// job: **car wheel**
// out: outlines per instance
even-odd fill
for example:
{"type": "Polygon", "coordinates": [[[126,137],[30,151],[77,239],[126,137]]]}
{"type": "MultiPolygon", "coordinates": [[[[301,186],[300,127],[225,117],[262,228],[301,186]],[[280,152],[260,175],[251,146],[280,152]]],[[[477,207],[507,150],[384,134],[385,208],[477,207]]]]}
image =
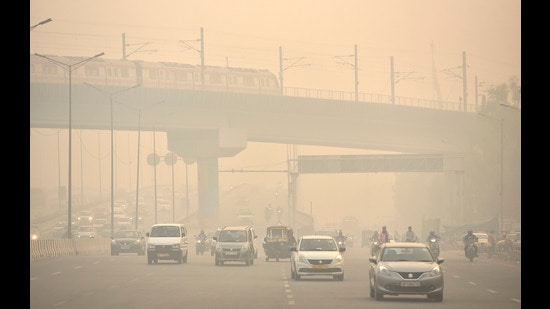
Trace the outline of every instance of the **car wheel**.
{"type": "Polygon", "coordinates": [[[295,279],[295,271],[294,273],[293,269],[291,265],[291,279],[295,279]]]}
{"type": "Polygon", "coordinates": [[[114,256],[115,254],[112,250],[111,252],[111,256],[114,256]]]}
{"type": "Polygon", "coordinates": [[[183,263],[187,263],[188,261],[188,254],[187,252],[183,258],[183,263]]]}
{"type": "Polygon", "coordinates": [[[298,281],[301,279],[301,275],[300,275],[296,273],[295,274],[295,280],[298,281]]]}
{"type": "Polygon", "coordinates": [[[333,278],[335,280],[342,281],[344,280],[344,276],[343,274],[341,275],[334,275],[333,278]]]}
{"type": "Polygon", "coordinates": [[[148,264],[152,264],[153,260],[151,257],[149,257],[147,258],[148,264]]]}
{"type": "Polygon", "coordinates": [[[374,298],[375,296],[375,292],[373,287],[371,285],[369,289],[370,291],[370,298],[374,298]]]}
{"type": "Polygon", "coordinates": [[[217,255],[215,258],[215,265],[218,266],[220,265],[217,255]]]}
{"type": "Polygon", "coordinates": [[[157,264],[158,264],[158,260],[159,262],[158,258],[154,258],[154,263],[157,264]]]}
{"type": "Polygon", "coordinates": [[[179,256],[181,257],[178,257],[177,262],[178,264],[182,264],[183,262],[183,256],[179,256]]]}
{"type": "Polygon", "coordinates": [[[382,293],[378,290],[376,288],[376,281],[373,282],[374,288],[373,286],[374,293],[374,297],[376,301],[380,301],[383,300],[383,293],[382,293]]]}
{"type": "Polygon", "coordinates": [[[265,261],[269,261],[269,257],[267,256],[266,255],[265,261]]]}

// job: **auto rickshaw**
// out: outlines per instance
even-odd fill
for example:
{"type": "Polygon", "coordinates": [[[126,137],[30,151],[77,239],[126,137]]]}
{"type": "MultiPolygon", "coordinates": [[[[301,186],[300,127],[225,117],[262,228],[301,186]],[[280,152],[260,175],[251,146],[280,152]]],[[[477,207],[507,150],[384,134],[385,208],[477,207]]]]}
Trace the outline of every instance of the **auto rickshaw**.
{"type": "Polygon", "coordinates": [[[290,258],[291,254],[289,246],[294,244],[289,244],[289,237],[294,237],[291,228],[286,226],[280,225],[266,227],[266,235],[264,239],[263,246],[266,257],[266,261],[269,261],[270,258],[278,261],[282,258],[290,258]]]}

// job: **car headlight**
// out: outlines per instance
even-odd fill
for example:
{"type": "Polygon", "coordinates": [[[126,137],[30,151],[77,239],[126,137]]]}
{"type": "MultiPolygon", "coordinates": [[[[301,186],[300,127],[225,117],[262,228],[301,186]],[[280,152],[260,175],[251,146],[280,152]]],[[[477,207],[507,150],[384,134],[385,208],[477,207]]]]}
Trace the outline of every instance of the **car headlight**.
{"type": "Polygon", "coordinates": [[[154,244],[148,244],[148,249],[154,249],[152,250],[156,249],[156,245],[154,244]]]}
{"type": "Polygon", "coordinates": [[[392,276],[392,272],[389,270],[384,266],[379,266],[379,271],[380,275],[388,277],[391,277],[392,276]]]}
{"type": "Polygon", "coordinates": [[[434,267],[431,271],[426,273],[427,276],[430,277],[437,277],[442,275],[440,267],[434,267]]]}
{"type": "Polygon", "coordinates": [[[338,262],[342,262],[342,254],[341,256],[340,254],[336,256],[333,260],[333,262],[340,263],[338,262]]]}
{"type": "Polygon", "coordinates": [[[173,250],[174,249],[179,249],[180,248],[180,244],[178,243],[179,244],[174,244],[171,246],[173,250]]]}
{"type": "Polygon", "coordinates": [[[309,261],[301,254],[299,254],[298,257],[298,262],[302,263],[306,263],[309,264],[309,261]]]}
{"type": "Polygon", "coordinates": [[[249,250],[249,246],[247,245],[243,245],[241,248],[241,252],[245,252],[249,250]]]}

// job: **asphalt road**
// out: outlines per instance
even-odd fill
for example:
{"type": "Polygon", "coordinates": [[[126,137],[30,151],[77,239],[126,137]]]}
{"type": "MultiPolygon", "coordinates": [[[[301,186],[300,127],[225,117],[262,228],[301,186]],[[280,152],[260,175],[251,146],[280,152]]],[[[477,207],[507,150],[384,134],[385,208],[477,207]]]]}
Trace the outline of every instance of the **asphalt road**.
{"type": "Polygon", "coordinates": [[[443,265],[445,280],[444,299],[442,303],[431,303],[423,296],[385,296],[384,301],[376,301],[369,297],[368,280],[368,248],[348,248],[345,254],[345,281],[335,281],[330,277],[307,278],[297,281],[290,279],[290,267],[288,259],[266,262],[262,249],[253,266],[249,266],[239,263],[227,263],[223,266],[215,266],[213,257],[208,254],[196,256],[192,243],[188,263],[180,264],[170,261],[162,261],[158,264],[147,265],[146,257],[129,254],[117,256],[102,255],[69,256],[49,258],[30,263],[30,308],[191,308],[366,308],[422,308],[521,309],[521,263],[496,259],[490,260],[483,256],[470,263],[459,251],[443,251],[441,255],[446,259],[443,265]]]}

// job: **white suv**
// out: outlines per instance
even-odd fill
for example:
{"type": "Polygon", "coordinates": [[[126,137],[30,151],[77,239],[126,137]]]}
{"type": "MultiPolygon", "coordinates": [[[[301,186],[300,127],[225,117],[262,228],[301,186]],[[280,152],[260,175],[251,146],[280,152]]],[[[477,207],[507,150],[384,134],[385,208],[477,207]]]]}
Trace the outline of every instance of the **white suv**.
{"type": "Polygon", "coordinates": [[[178,264],[187,263],[188,253],[188,241],[187,230],[184,225],[175,223],[165,223],[161,224],[152,225],[151,232],[146,233],[147,239],[147,258],[148,264],[156,263],[160,260],[175,260],[178,264]]]}

